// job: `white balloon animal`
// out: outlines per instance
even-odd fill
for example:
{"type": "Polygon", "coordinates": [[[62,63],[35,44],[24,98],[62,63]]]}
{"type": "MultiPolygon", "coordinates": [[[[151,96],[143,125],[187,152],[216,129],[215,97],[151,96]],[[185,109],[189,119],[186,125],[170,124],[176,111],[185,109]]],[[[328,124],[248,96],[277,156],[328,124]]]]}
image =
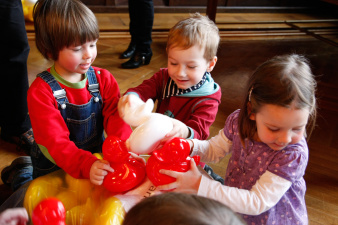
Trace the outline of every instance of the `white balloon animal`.
{"type": "Polygon", "coordinates": [[[124,107],[122,110],[124,113],[123,120],[132,127],[136,127],[129,138],[126,142],[127,147],[132,152],[139,154],[147,154],[153,151],[164,137],[169,132],[173,129],[173,123],[169,117],[161,114],[152,112],[154,105],[153,99],[148,99],[145,103],[137,96],[133,94],[129,94],[129,103],[124,105],[124,107]]]}

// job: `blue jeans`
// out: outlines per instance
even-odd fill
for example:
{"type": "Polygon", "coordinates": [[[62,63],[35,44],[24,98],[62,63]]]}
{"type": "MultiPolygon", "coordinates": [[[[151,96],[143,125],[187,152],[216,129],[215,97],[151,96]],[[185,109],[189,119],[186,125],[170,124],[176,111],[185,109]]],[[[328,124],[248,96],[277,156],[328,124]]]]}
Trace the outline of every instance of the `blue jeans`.
{"type": "Polygon", "coordinates": [[[34,166],[30,165],[22,168],[16,173],[15,174],[12,181],[11,185],[11,189],[14,191],[15,191],[26,183],[32,180],[34,178],[32,177],[33,171],[33,167],[34,166]]]}

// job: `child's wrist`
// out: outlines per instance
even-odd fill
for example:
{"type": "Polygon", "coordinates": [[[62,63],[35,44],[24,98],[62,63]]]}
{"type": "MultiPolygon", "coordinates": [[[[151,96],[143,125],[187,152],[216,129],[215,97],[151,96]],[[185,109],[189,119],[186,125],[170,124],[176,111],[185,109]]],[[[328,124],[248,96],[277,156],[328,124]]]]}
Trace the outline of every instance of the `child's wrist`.
{"type": "MultiPolygon", "coordinates": [[[[191,155],[193,151],[194,147],[194,142],[190,139],[191,140],[187,140],[192,143],[190,148],[190,152],[189,155],[191,155]]],[[[189,146],[190,146],[190,145],[189,144],[189,146]]]]}

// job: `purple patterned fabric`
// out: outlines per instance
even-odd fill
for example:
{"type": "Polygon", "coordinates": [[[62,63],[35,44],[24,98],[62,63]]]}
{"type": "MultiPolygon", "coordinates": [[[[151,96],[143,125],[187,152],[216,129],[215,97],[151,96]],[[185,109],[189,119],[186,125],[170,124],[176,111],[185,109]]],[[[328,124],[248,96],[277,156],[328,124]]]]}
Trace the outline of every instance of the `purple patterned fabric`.
{"type": "Polygon", "coordinates": [[[288,224],[292,225],[299,224],[308,224],[308,220],[305,199],[306,184],[303,178],[308,161],[308,146],[304,137],[299,143],[288,146],[282,150],[278,151],[273,150],[263,143],[249,140],[245,140],[245,148],[242,146],[238,131],[238,116],[240,110],[236,110],[227,118],[224,129],[224,134],[229,140],[233,142],[232,153],[227,169],[225,180],[225,185],[242,189],[250,190],[263,173],[268,171],[274,174],[292,182],[290,189],[285,194],[276,205],[269,210],[257,216],[242,215],[244,219],[249,225],[264,224],[273,224],[282,225],[288,224]]]}

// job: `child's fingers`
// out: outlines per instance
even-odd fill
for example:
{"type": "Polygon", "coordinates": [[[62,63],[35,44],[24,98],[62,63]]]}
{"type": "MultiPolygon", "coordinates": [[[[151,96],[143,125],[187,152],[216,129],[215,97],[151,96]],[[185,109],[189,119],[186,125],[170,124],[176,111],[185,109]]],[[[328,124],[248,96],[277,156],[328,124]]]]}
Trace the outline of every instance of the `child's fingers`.
{"type": "Polygon", "coordinates": [[[174,189],[178,188],[177,187],[177,182],[174,182],[169,184],[163,185],[161,185],[157,187],[158,190],[163,191],[168,191],[174,189]]]}
{"type": "Polygon", "coordinates": [[[195,162],[194,158],[191,158],[190,163],[190,168],[193,170],[198,170],[197,166],[195,162]]]}
{"type": "Polygon", "coordinates": [[[122,119],[125,115],[124,111],[127,103],[128,104],[129,104],[130,107],[130,104],[128,100],[128,96],[124,96],[120,98],[118,102],[118,109],[119,115],[122,119]]]}
{"type": "Polygon", "coordinates": [[[190,172],[191,170],[193,174],[198,175],[200,174],[200,172],[195,162],[195,159],[193,158],[191,158],[190,163],[190,172]]]}
{"type": "Polygon", "coordinates": [[[124,114],[124,109],[123,98],[122,100],[123,97],[119,99],[118,104],[118,112],[120,117],[123,118],[124,114]]]}
{"type": "Polygon", "coordinates": [[[103,182],[104,178],[107,174],[108,172],[104,170],[97,170],[93,175],[91,178],[91,182],[96,185],[101,185],[103,182]]]}
{"type": "Polygon", "coordinates": [[[146,164],[146,160],[143,158],[132,152],[129,152],[131,156],[132,157],[138,161],[145,165],[146,164]]]}
{"type": "Polygon", "coordinates": [[[164,174],[170,176],[174,178],[177,178],[180,173],[178,172],[173,171],[169,170],[162,169],[158,171],[162,174],[164,174]]]}
{"type": "Polygon", "coordinates": [[[110,172],[114,172],[114,169],[112,168],[107,160],[100,160],[101,164],[98,166],[98,170],[99,169],[105,170],[110,172]]]}
{"type": "Polygon", "coordinates": [[[179,127],[175,126],[175,125],[174,123],[173,129],[165,135],[165,138],[170,139],[174,138],[175,137],[181,137],[179,134],[179,127]]]}
{"type": "Polygon", "coordinates": [[[98,179],[94,177],[91,179],[91,183],[93,183],[95,185],[101,185],[103,183],[103,179],[98,179]]]}
{"type": "Polygon", "coordinates": [[[102,178],[108,174],[109,173],[105,170],[102,170],[100,169],[95,172],[94,176],[102,178]]]}
{"type": "Polygon", "coordinates": [[[173,129],[165,135],[165,138],[168,139],[172,137],[176,134],[176,130],[174,129],[173,129]]]}

